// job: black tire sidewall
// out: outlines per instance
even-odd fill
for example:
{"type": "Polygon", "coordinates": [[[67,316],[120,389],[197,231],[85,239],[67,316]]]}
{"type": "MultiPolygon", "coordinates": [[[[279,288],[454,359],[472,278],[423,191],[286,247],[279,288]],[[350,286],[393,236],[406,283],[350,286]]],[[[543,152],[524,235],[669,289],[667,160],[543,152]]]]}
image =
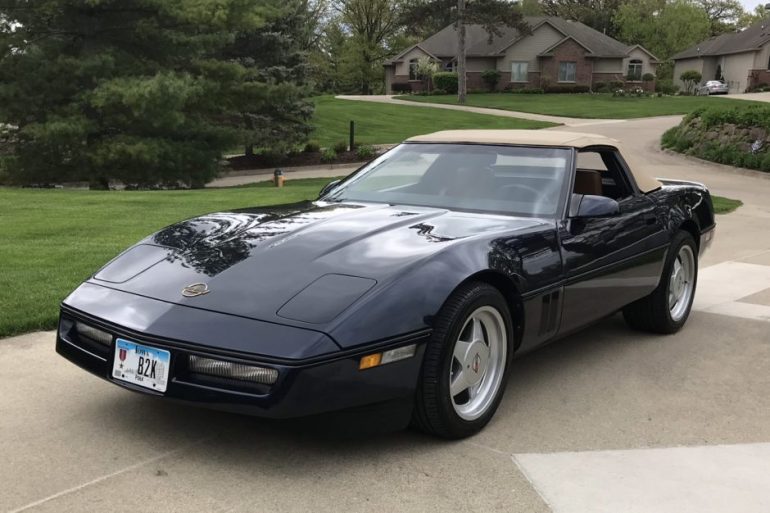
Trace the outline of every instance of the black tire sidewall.
{"type": "Polygon", "coordinates": [[[512,322],[508,306],[504,298],[496,288],[485,284],[476,284],[469,290],[457,292],[464,296],[459,308],[452,308],[452,312],[444,312],[440,313],[452,317],[444,320],[449,322],[449,328],[445,333],[442,340],[434,342],[441,344],[441,355],[439,360],[440,370],[438,377],[436,398],[438,402],[438,411],[442,418],[443,422],[454,437],[462,437],[475,433],[486,425],[495,413],[502,399],[507,382],[514,349],[512,322]],[[452,401],[449,390],[449,378],[453,357],[454,347],[462,329],[471,313],[482,306],[490,306],[496,309],[502,317],[506,333],[506,361],[502,379],[495,397],[485,413],[475,420],[467,420],[460,417],[455,410],[452,401]]]}
{"type": "Polygon", "coordinates": [[[675,237],[671,246],[661,279],[660,292],[658,299],[661,303],[658,307],[660,308],[666,319],[671,331],[678,331],[687,321],[691,312],[692,306],[697,288],[698,275],[699,271],[698,262],[698,248],[691,234],[681,231],[675,237]],[[668,304],[668,296],[669,292],[671,271],[681,249],[685,245],[690,246],[694,257],[693,262],[694,268],[693,285],[693,289],[686,312],[680,320],[676,321],[671,317],[671,313],[668,304]]]}

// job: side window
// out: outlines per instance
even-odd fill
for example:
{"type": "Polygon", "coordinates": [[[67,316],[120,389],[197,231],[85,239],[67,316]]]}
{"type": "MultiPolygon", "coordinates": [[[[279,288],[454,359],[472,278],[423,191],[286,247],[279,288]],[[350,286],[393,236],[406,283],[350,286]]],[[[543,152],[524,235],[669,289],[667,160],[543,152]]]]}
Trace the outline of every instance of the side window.
{"type": "Polygon", "coordinates": [[[625,171],[615,149],[587,149],[578,153],[574,192],[578,194],[588,194],[608,197],[616,200],[620,200],[633,195],[633,191],[626,177],[625,171]]]}

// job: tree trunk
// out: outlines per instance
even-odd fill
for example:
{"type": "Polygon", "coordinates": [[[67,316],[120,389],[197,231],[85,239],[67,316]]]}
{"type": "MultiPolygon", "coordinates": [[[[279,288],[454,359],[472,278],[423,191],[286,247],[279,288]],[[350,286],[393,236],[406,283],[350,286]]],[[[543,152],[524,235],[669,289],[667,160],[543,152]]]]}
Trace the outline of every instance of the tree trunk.
{"type": "Polygon", "coordinates": [[[465,15],[465,0],[458,0],[457,9],[458,50],[457,61],[458,85],[458,104],[465,104],[467,91],[466,80],[466,49],[465,40],[466,36],[465,15]]]}

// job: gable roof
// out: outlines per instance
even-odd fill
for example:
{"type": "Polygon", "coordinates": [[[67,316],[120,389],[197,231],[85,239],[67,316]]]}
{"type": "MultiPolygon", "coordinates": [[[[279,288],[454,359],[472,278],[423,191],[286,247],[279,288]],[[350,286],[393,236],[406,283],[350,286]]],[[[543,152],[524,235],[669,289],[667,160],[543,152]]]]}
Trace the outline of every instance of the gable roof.
{"type": "Polygon", "coordinates": [[[693,46],[673,56],[672,59],[676,60],[706,56],[716,56],[755,51],[770,40],[770,17],[753,25],[740,32],[728,33],[712,37],[693,46]]]}
{"type": "MultiPolygon", "coordinates": [[[[628,46],[582,23],[555,17],[532,16],[523,18],[533,32],[546,23],[564,36],[564,40],[572,39],[589,51],[589,56],[596,57],[623,58],[636,46],[628,46]]],[[[467,25],[466,30],[466,57],[495,57],[502,56],[506,49],[529,35],[513,27],[503,26],[498,27],[499,35],[493,34],[490,42],[490,35],[482,25],[467,25]]],[[[386,62],[386,65],[400,61],[407,52],[417,47],[427,54],[439,58],[454,58],[457,54],[458,35],[453,23],[416,45],[414,45],[386,62]]]]}

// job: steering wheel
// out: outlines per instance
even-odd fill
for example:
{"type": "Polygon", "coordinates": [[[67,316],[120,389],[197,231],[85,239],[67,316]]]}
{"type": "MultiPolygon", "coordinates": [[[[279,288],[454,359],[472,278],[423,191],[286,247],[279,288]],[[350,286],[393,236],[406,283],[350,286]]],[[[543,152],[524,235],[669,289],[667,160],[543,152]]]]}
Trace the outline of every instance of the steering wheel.
{"type": "Polygon", "coordinates": [[[526,191],[532,195],[533,199],[538,198],[542,196],[542,192],[537,190],[530,186],[524,184],[516,183],[512,183],[514,184],[509,184],[502,187],[503,191],[514,188],[526,191]]]}

